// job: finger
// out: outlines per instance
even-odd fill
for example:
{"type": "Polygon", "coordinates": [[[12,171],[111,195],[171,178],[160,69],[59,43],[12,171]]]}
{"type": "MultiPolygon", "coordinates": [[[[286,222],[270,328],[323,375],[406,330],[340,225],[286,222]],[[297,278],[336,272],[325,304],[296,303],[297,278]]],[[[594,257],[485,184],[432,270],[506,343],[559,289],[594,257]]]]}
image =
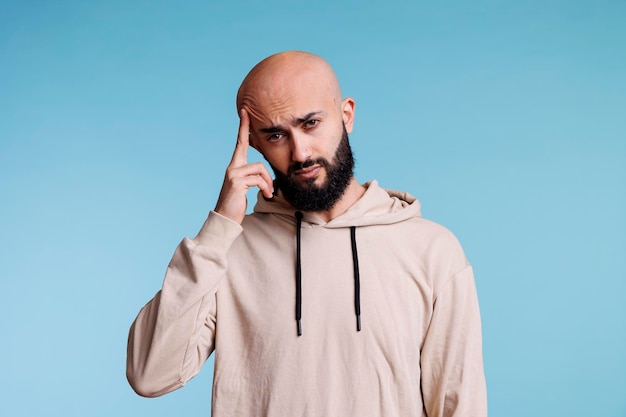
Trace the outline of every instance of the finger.
{"type": "Polygon", "coordinates": [[[269,172],[263,163],[259,162],[248,164],[240,167],[230,170],[229,175],[231,179],[253,177],[257,177],[260,179],[262,186],[259,186],[256,182],[257,178],[254,178],[255,184],[262,190],[265,197],[270,198],[272,197],[274,191],[273,180],[269,172]]]}
{"type": "Polygon", "coordinates": [[[267,182],[265,178],[260,175],[252,175],[237,179],[233,184],[233,189],[239,189],[246,192],[252,187],[256,187],[262,192],[265,197],[270,198],[273,196],[272,189],[273,191],[273,185],[267,182]]]}
{"type": "Polygon", "coordinates": [[[240,122],[236,146],[233,155],[231,162],[231,165],[238,167],[245,165],[247,162],[247,155],[249,144],[249,117],[247,112],[243,107],[240,111],[240,122]]]}
{"type": "Polygon", "coordinates": [[[264,164],[260,163],[259,162],[260,168],[257,173],[262,181],[262,183],[259,187],[263,194],[267,198],[272,198],[274,191],[274,185],[272,177],[267,169],[264,164]]]}

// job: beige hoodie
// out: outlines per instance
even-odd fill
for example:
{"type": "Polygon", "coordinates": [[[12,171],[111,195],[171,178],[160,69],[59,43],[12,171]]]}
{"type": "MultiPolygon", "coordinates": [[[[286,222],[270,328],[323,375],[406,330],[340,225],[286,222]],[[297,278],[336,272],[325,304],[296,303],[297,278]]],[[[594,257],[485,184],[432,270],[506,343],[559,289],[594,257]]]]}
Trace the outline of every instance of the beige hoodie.
{"type": "Polygon", "coordinates": [[[482,358],[480,317],[472,271],[456,238],[446,229],[421,217],[419,202],[408,194],[384,190],[373,180],[362,198],[343,214],[327,223],[309,213],[304,213],[298,244],[295,210],[279,196],[267,201],[261,195],[252,215],[247,215],[241,226],[212,211],[196,238],[182,240],[168,267],[162,290],[143,308],[130,329],[126,374],[131,385],[142,396],[158,396],[181,387],[196,374],[214,349],[215,365],[212,408],[214,417],[236,416],[319,417],[425,416],[486,417],[486,392],[482,358]],[[301,303],[296,302],[297,246],[300,245],[301,303]],[[296,310],[301,307],[301,336],[297,335],[296,310]],[[357,330],[356,312],[360,308],[361,331],[357,330]]]}

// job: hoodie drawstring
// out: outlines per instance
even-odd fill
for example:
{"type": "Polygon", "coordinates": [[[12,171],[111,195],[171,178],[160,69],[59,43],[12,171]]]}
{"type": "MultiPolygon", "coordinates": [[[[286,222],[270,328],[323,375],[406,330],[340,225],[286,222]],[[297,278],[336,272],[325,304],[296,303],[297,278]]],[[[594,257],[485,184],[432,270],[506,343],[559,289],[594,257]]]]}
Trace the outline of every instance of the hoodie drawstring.
{"type": "MultiPolygon", "coordinates": [[[[295,310],[297,326],[297,335],[302,337],[302,285],[301,262],[301,231],[303,214],[299,211],[295,211],[296,223],[296,269],[295,273],[296,277],[296,306],[295,310]]],[[[360,277],[358,261],[358,255],[356,241],[356,226],[350,226],[351,238],[351,243],[354,277],[354,302],[356,318],[356,323],[357,331],[361,331],[360,293],[360,277]]]]}
{"type": "Polygon", "coordinates": [[[358,260],[358,255],[356,241],[356,229],[355,225],[350,227],[351,235],[351,242],[353,263],[354,273],[354,297],[357,331],[361,331],[360,292],[360,278],[358,260]]]}
{"type": "Polygon", "coordinates": [[[296,234],[297,238],[296,247],[296,310],[297,332],[298,336],[302,336],[302,326],[301,322],[302,310],[302,289],[301,266],[301,231],[302,219],[303,215],[300,211],[296,211],[295,214],[297,221],[297,227],[296,234]]]}

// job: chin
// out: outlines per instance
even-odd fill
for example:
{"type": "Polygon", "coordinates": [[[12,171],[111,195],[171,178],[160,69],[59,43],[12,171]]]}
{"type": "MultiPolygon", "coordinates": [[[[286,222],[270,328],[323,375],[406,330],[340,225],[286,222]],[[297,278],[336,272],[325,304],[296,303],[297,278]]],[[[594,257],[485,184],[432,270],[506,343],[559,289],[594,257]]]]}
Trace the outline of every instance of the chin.
{"type": "Polygon", "coordinates": [[[324,186],[326,181],[326,178],[320,175],[318,177],[303,180],[297,182],[303,187],[307,187],[311,188],[315,187],[320,188],[324,186]]]}

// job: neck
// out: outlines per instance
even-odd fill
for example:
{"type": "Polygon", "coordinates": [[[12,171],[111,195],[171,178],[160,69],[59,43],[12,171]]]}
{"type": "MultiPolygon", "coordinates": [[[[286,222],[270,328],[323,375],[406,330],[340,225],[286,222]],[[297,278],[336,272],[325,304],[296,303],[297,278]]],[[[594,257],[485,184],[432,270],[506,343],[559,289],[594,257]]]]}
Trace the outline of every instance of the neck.
{"type": "Polygon", "coordinates": [[[341,198],[336,203],[330,210],[315,212],[313,213],[326,222],[328,222],[344,213],[357,201],[362,197],[366,189],[361,185],[357,181],[353,176],[349,184],[341,198]]]}

